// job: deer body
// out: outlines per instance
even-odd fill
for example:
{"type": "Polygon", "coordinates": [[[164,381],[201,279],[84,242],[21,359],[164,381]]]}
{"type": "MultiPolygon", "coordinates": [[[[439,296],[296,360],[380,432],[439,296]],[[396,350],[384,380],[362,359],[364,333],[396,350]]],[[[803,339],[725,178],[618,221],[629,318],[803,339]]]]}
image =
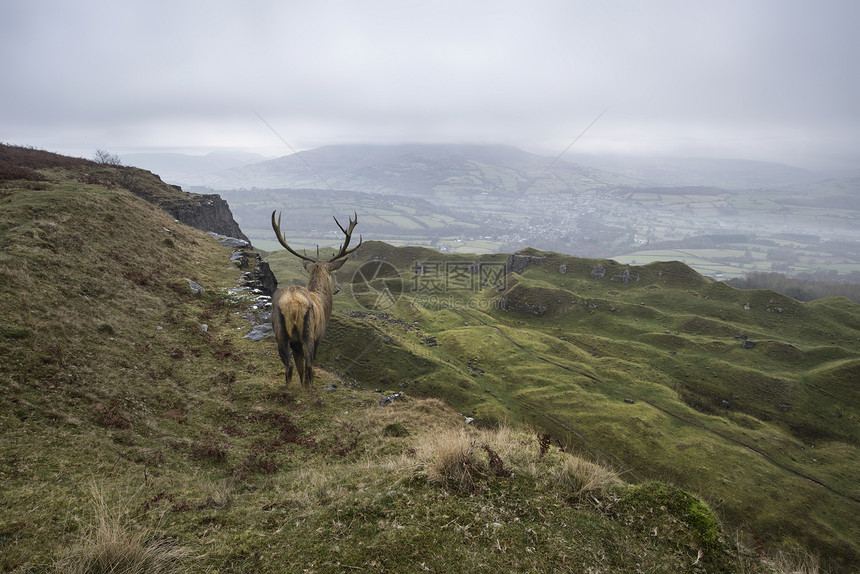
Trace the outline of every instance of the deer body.
{"type": "Polygon", "coordinates": [[[304,260],[303,264],[309,273],[308,287],[292,286],[278,288],[273,296],[271,318],[280,357],[285,367],[285,383],[289,384],[292,374],[294,360],[302,387],[311,387],[313,379],[313,363],[318,345],[323,337],[332,312],[335,289],[332,274],[343,265],[347,256],[356,250],[362,243],[351,249],[347,249],[353,229],[357,223],[357,215],[355,220],[351,220],[347,231],[334,219],[346,236],[345,240],[337,254],[328,261],[321,261],[297,253],[289,246],[280,230],[280,216],[277,222],[273,211],[272,224],[279,241],[288,251],[304,260]]]}

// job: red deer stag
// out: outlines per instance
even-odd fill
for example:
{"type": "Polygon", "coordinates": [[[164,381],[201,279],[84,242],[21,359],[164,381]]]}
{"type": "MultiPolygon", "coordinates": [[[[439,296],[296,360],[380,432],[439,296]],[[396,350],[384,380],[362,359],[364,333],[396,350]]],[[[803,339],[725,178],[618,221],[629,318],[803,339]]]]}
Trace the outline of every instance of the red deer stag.
{"type": "Polygon", "coordinates": [[[272,215],[273,229],[280,243],[287,251],[303,260],[303,265],[309,274],[307,287],[295,286],[279,287],[273,295],[271,318],[280,356],[285,368],[285,382],[289,385],[293,369],[291,355],[295,361],[302,387],[309,388],[313,381],[313,361],[319,344],[323,337],[332,312],[334,290],[332,275],[361,244],[361,237],[358,245],[348,250],[352,232],[357,223],[357,215],[350,219],[347,230],[334,218],[338,226],[345,235],[345,239],[338,252],[329,261],[323,261],[298,253],[289,246],[280,228],[281,216],[275,221],[275,210],[272,215]]]}

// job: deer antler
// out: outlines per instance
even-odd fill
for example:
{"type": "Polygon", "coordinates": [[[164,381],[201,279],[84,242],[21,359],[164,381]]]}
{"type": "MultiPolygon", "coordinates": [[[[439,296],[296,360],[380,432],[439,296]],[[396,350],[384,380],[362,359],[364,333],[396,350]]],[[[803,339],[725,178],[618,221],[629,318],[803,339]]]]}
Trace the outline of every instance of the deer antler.
{"type": "MultiPolygon", "coordinates": [[[[314,263],[319,260],[299,253],[298,253],[289,246],[283,234],[280,229],[281,215],[280,213],[276,223],[275,216],[276,211],[273,211],[272,216],[272,226],[281,245],[290,253],[304,260],[314,263]]],[[[347,237],[348,242],[349,237],[347,237]]]]}
{"type": "Polygon", "coordinates": [[[360,234],[360,240],[358,245],[350,249],[347,248],[351,239],[351,235],[357,223],[357,213],[354,211],[355,219],[350,218],[348,229],[345,229],[338,221],[335,216],[334,220],[346,237],[337,254],[329,260],[329,263],[347,256],[355,251],[360,247],[363,240],[362,236],[360,234]]]}

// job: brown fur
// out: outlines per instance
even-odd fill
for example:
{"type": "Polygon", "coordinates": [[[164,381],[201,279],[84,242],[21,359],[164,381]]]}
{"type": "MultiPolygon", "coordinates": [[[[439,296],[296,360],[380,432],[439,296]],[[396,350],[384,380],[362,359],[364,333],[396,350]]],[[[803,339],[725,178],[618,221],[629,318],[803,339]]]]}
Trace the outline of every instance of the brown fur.
{"type": "Polygon", "coordinates": [[[335,221],[346,237],[337,254],[329,261],[320,261],[295,252],[287,243],[280,230],[280,216],[277,220],[272,212],[272,225],[280,243],[291,253],[302,259],[309,276],[307,287],[291,286],[278,288],[273,296],[271,319],[278,346],[279,355],[285,367],[285,381],[288,385],[292,375],[294,360],[302,387],[309,388],[312,384],[314,375],[312,365],[318,346],[324,335],[333,308],[333,293],[337,291],[333,275],[346,261],[345,257],[356,250],[362,244],[347,250],[352,231],[357,223],[357,217],[350,221],[348,231],[335,221]]]}
{"type": "Polygon", "coordinates": [[[291,379],[294,360],[302,387],[311,387],[314,378],[312,365],[318,346],[324,335],[333,307],[333,282],[331,273],[341,266],[345,260],[340,260],[333,262],[321,262],[305,264],[310,273],[308,287],[292,286],[278,288],[273,296],[272,305],[272,323],[278,345],[279,355],[286,369],[284,381],[288,384],[291,379]]]}

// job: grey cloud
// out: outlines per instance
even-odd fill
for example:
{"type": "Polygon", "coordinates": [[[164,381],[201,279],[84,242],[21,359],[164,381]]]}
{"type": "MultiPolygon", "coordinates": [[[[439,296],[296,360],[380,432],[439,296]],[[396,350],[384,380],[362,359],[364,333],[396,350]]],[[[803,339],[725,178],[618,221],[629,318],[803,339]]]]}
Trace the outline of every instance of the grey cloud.
{"type": "Polygon", "coordinates": [[[856,162],[860,156],[860,78],[851,71],[860,43],[852,27],[860,20],[860,4],[851,1],[733,0],[717,3],[612,1],[608,2],[326,2],[129,2],[35,2],[8,0],[0,6],[0,58],[4,79],[0,110],[1,138],[59,150],[93,144],[106,148],[249,147],[277,153],[279,142],[252,112],[256,110],[298,147],[350,141],[491,141],[534,148],[561,149],[604,108],[611,109],[577,146],[619,151],[699,152],[727,156],[739,151],[759,159],[801,160],[804,155],[856,162]]]}

